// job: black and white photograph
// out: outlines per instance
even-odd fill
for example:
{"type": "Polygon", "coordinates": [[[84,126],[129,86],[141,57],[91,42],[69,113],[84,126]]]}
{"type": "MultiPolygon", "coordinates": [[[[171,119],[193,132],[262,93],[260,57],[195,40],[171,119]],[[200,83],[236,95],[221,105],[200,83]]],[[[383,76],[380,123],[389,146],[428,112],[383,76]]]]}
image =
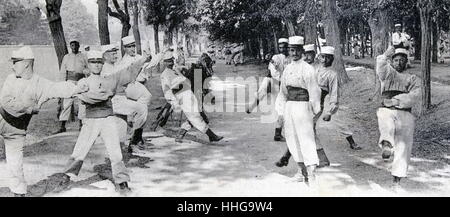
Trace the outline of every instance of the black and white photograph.
{"type": "Polygon", "coordinates": [[[196,212],[203,215],[227,211],[268,212],[281,209],[269,201],[272,197],[450,197],[450,0],[0,0],[0,197],[156,197],[181,198],[180,203],[172,203],[173,210],[182,213],[196,212]],[[237,203],[196,204],[188,199],[200,197],[264,198],[265,202],[249,201],[237,203]]]}

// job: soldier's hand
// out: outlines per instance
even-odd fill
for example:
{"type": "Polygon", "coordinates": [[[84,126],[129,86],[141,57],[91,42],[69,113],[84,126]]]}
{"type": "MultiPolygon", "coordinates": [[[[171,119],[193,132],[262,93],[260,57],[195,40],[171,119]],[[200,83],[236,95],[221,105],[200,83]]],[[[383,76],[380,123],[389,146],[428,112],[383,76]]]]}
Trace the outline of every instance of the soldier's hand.
{"type": "Polygon", "coordinates": [[[329,122],[331,119],[331,115],[330,114],[326,114],[325,116],[324,114],[323,120],[327,122],[329,122]]]}
{"type": "Polygon", "coordinates": [[[76,87],[75,93],[77,94],[87,92],[89,91],[89,86],[85,83],[78,83],[78,85],[76,87]]]}
{"type": "Polygon", "coordinates": [[[384,56],[390,57],[394,55],[395,53],[395,49],[391,44],[387,49],[384,54],[386,55],[384,56]]]}

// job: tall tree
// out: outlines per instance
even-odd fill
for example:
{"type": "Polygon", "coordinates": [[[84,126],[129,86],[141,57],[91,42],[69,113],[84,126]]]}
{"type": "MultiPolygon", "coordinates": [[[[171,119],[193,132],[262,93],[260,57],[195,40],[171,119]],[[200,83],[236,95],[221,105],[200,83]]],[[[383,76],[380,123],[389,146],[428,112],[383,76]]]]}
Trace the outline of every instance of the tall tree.
{"type": "Polygon", "coordinates": [[[62,20],[60,14],[60,10],[62,2],[62,0],[46,0],[46,13],[54,45],[58,60],[59,67],[60,67],[64,56],[68,53],[68,51],[64,34],[64,32],[62,24],[62,20]]]}
{"type": "Polygon", "coordinates": [[[422,80],[422,100],[421,113],[423,114],[430,109],[431,105],[431,78],[430,74],[431,68],[430,62],[431,58],[431,33],[432,19],[432,15],[434,8],[434,0],[418,0],[417,5],[419,9],[420,13],[421,25],[422,39],[421,43],[422,45],[421,58],[422,80]]]}
{"type": "Polygon", "coordinates": [[[133,33],[136,43],[136,49],[138,54],[142,55],[141,36],[140,37],[139,24],[139,5],[140,1],[138,0],[131,0],[130,2],[130,6],[132,10],[133,21],[132,30],[133,28],[133,33]]]}
{"type": "Polygon", "coordinates": [[[110,37],[108,21],[108,0],[97,0],[98,6],[98,24],[100,43],[102,45],[106,45],[110,44],[110,37]]]}
{"type": "MultiPolygon", "coordinates": [[[[129,35],[129,32],[131,28],[129,11],[128,4],[129,0],[125,0],[123,1],[123,5],[124,9],[122,10],[117,0],[112,0],[112,2],[116,11],[114,11],[108,6],[107,8],[109,16],[117,18],[121,23],[122,25],[121,39],[129,35]]],[[[121,45],[121,51],[122,57],[125,53],[125,51],[123,48],[122,40],[120,43],[121,45]]]]}
{"type": "Polygon", "coordinates": [[[336,2],[336,0],[323,0],[323,19],[324,19],[327,44],[329,44],[335,48],[335,60],[333,64],[333,68],[339,73],[339,79],[340,83],[344,83],[348,82],[349,78],[345,69],[343,60],[342,55],[341,43],[339,29],[336,17],[338,17],[336,2]]]}

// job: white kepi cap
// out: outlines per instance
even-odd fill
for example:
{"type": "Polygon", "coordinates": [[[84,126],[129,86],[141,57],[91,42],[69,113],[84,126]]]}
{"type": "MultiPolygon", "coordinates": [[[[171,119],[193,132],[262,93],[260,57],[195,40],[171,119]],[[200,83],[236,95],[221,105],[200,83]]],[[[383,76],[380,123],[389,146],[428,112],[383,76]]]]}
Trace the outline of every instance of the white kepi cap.
{"type": "Polygon", "coordinates": [[[12,60],[22,60],[31,59],[35,59],[33,52],[30,46],[24,46],[20,48],[19,49],[12,52],[11,57],[12,60]]]}
{"type": "Polygon", "coordinates": [[[315,52],[315,45],[313,44],[307,44],[309,45],[304,45],[304,51],[307,52],[311,52],[311,51],[315,52]]]}
{"type": "Polygon", "coordinates": [[[301,36],[291,36],[293,37],[289,37],[289,45],[292,46],[302,46],[304,43],[304,38],[301,36]]]}
{"type": "Polygon", "coordinates": [[[135,41],[134,36],[127,36],[123,38],[122,39],[123,45],[128,45],[134,43],[135,43],[135,41]]]}
{"type": "Polygon", "coordinates": [[[395,27],[401,27],[403,25],[401,24],[395,24],[395,27]]]}
{"type": "Polygon", "coordinates": [[[99,59],[103,59],[103,52],[95,50],[91,51],[90,50],[87,54],[87,59],[90,60],[99,59]]]}
{"type": "Polygon", "coordinates": [[[118,46],[117,46],[113,44],[109,44],[107,45],[102,45],[101,47],[102,53],[110,52],[112,51],[116,51],[118,50],[118,46]]]}
{"type": "Polygon", "coordinates": [[[279,45],[281,43],[289,43],[289,40],[286,38],[280,38],[278,41],[279,45]]]}
{"type": "Polygon", "coordinates": [[[165,53],[163,57],[163,61],[165,61],[169,60],[174,59],[174,56],[172,52],[168,52],[166,53],[165,53]]]}
{"type": "Polygon", "coordinates": [[[394,57],[395,56],[399,54],[402,54],[408,56],[409,53],[408,52],[405,48],[399,48],[395,49],[394,57]]]}
{"type": "Polygon", "coordinates": [[[335,48],[330,46],[325,46],[321,48],[321,54],[335,55],[335,48]]]}

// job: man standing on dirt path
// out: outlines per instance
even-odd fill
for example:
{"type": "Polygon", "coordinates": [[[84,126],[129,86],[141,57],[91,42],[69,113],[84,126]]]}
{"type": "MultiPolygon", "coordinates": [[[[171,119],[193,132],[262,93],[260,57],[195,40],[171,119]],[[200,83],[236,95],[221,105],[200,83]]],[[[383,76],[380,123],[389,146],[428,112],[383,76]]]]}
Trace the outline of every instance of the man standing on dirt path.
{"type": "Polygon", "coordinates": [[[407,63],[408,51],[403,48],[395,48],[390,46],[385,53],[377,57],[376,64],[376,72],[381,83],[382,104],[377,113],[380,134],[379,145],[382,150],[382,157],[386,162],[394,154],[391,171],[394,187],[399,187],[401,178],[406,177],[410,159],[413,142],[413,138],[415,122],[415,118],[412,113],[412,106],[416,103],[421,92],[421,80],[416,75],[405,73],[407,63]]]}
{"type": "MultiPolygon", "coordinates": [[[[137,78],[125,87],[124,91],[119,91],[112,99],[114,113],[117,115],[125,115],[127,116],[132,127],[132,133],[129,145],[129,151],[131,152],[138,153],[145,148],[145,142],[142,136],[143,134],[143,129],[147,121],[148,113],[148,108],[152,95],[144,84],[149,79],[150,75],[149,73],[151,69],[157,65],[161,59],[162,53],[154,57],[146,67],[148,67],[139,74],[137,78]]],[[[125,50],[125,54],[121,60],[115,64],[115,70],[119,71],[130,66],[130,65],[143,58],[143,56],[136,54],[136,44],[134,36],[128,36],[123,38],[122,39],[122,43],[125,50]]],[[[102,74],[109,73],[107,69],[102,70],[102,74]]],[[[104,53],[105,57],[107,57],[107,53],[104,53]]]]}
{"type": "Polygon", "coordinates": [[[76,176],[80,172],[83,162],[97,138],[101,136],[105,144],[110,159],[113,177],[117,190],[121,193],[126,193],[130,191],[128,186],[129,178],[128,172],[122,159],[122,154],[118,129],[116,120],[114,116],[114,104],[113,100],[115,95],[124,95],[124,90],[128,84],[133,83],[141,72],[142,67],[146,68],[145,63],[149,59],[146,57],[141,57],[128,65],[128,66],[113,73],[102,74],[104,62],[104,53],[99,51],[92,51],[88,53],[88,57],[90,76],[79,81],[79,83],[89,87],[89,91],[76,96],[86,105],[86,114],[85,123],[82,128],[79,135],[72,154],[68,161],[67,166],[64,172],[69,176],[76,176]]]}
{"type": "Polygon", "coordinates": [[[29,45],[12,52],[11,59],[14,73],[9,75],[4,82],[0,95],[0,135],[3,137],[5,145],[6,163],[7,167],[11,174],[11,178],[9,188],[16,196],[24,196],[27,192],[27,186],[24,175],[23,168],[23,151],[27,127],[33,115],[38,113],[42,104],[52,98],[70,98],[77,94],[87,90],[87,86],[77,86],[72,82],[53,82],[43,78],[34,73],[34,55],[29,45]]]}
{"type": "MultiPolygon", "coordinates": [[[[79,52],[80,45],[77,40],[71,40],[70,43],[71,53],[65,55],[61,64],[60,73],[60,77],[61,81],[69,81],[75,84],[81,79],[86,76],[87,67],[87,63],[86,54],[79,52]]],[[[69,120],[74,110],[75,101],[78,101],[74,98],[67,98],[62,100],[62,109],[59,115],[60,126],[58,130],[54,134],[66,132],[66,124],[69,120]]],[[[78,108],[78,116],[80,128],[81,128],[83,116],[84,116],[84,107],[77,102],[78,108]]]]}
{"type": "MultiPolygon", "coordinates": [[[[330,162],[320,141],[316,128],[317,122],[324,111],[325,98],[329,94],[328,107],[322,120],[329,122],[331,120],[331,116],[337,112],[339,107],[339,94],[338,73],[331,68],[334,61],[334,48],[329,46],[322,47],[319,57],[320,63],[315,65],[315,62],[316,53],[314,44],[304,45],[305,53],[305,61],[309,64],[315,67],[317,77],[319,86],[321,89],[321,110],[314,118],[314,125],[315,139],[317,147],[317,152],[319,159],[319,164],[318,168],[329,166],[330,162]]],[[[338,119],[335,121],[340,133],[345,136],[350,145],[350,149],[358,150],[362,149],[354,141],[352,136],[353,132],[348,129],[347,124],[338,119]]],[[[285,153],[275,165],[279,167],[287,166],[291,155],[288,149],[285,153]]]]}
{"type": "Polygon", "coordinates": [[[320,101],[321,91],[317,82],[317,78],[314,68],[302,59],[304,38],[300,36],[293,36],[289,38],[289,55],[292,61],[286,67],[283,73],[281,81],[281,90],[279,96],[284,109],[283,115],[284,115],[286,142],[292,156],[299,166],[299,170],[293,178],[296,182],[307,182],[311,185],[316,186],[315,171],[316,167],[319,163],[314,136],[314,124],[313,119],[320,111],[320,101]]]}
{"type": "Polygon", "coordinates": [[[258,106],[260,101],[266,96],[267,96],[269,88],[270,88],[272,94],[276,96],[275,105],[275,112],[277,115],[277,122],[275,130],[274,141],[280,141],[284,140],[282,135],[283,121],[283,109],[280,105],[278,95],[280,88],[280,79],[285,68],[289,64],[288,53],[288,38],[280,38],[278,41],[278,46],[280,53],[273,56],[269,64],[268,69],[269,72],[263,80],[258,91],[255,95],[255,100],[250,104],[246,110],[247,113],[250,114],[254,108],[258,106]]]}
{"type": "Polygon", "coordinates": [[[216,142],[221,140],[224,138],[215,134],[209,127],[200,114],[200,110],[198,101],[192,91],[190,81],[180,72],[174,69],[174,58],[172,53],[166,53],[163,59],[166,67],[160,76],[161,78],[161,84],[164,95],[165,98],[175,111],[182,111],[187,118],[187,122],[183,123],[175,141],[178,142],[182,142],[182,140],[188,131],[193,126],[203,133],[207,134],[210,142],[216,142]]]}

